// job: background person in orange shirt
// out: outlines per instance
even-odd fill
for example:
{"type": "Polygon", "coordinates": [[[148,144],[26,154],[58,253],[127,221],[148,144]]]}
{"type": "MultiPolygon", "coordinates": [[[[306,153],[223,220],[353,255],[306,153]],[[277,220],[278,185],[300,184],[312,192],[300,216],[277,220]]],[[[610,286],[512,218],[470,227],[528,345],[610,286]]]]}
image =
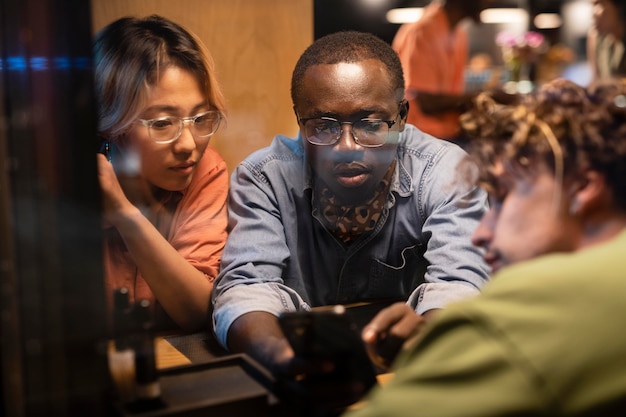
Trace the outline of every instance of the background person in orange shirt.
{"type": "Polygon", "coordinates": [[[423,15],[418,21],[402,25],[393,40],[392,47],[399,54],[405,76],[406,96],[410,104],[407,122],[416,126],[423,131],[439,138],[459,142],[461,132],[459,120],[460,114],[468,109],[475,94],[465,94],[464,70],[468,60],[469,49],[467,31],[459,25],[462,20],[469,18],[476,23],[480,22],[480,12],[490,4],[490,0],[469,1],[465,0],[435,0],[425,7],[423,15]]]}
{"type": "Polygon", "coordinates": [[[98,155],[98,174],[104,202],[104,269],[107,293],[111,302],[114,288],[128,287],[130,302],[146,298],[152,302],[157,329],[181,328],[189,331],[203,328],[207,323],[210,297],[226,238],[228,173],[224,159],[209,145],[210,137],[217,131],[225,111],[224,99],[215,78],[212,59],[198,39],[176,23],[158,16],[151,16],[144,19],[122,18],[108,25],[97,34],[94,45],[95,81],[99,115],[98,132],[102,140],[102,155],[98,155]]]}

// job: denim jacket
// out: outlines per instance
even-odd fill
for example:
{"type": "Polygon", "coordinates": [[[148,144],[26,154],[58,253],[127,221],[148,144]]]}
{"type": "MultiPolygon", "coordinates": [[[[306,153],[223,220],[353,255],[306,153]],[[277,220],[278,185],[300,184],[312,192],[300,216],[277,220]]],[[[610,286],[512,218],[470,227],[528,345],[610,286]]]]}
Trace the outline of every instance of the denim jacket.
{"type": "Polygon", "coordinates": [[[361,236],[347,247],[323,226],[313,214],[311,171],[307,164],[301,135],[296,140],[278,134],[269,147],[255,152],[240,164],[232,174],[229,202],[229,235],[222,257],[221,271],[215,282],[212,299],[214,330],[219,341],[225,348],[228,330],[235,319],[248,312],[263,311],[277,315],[284,311],[307,310],[315,306],[390,298],[403,298],[419,313],[444,306],[448,303],[477,293],[488,278],[488,268],[479,249],[471,244],[470,237],[487,206],[486,194],[478,188],[471,187],[457,176],[456,166],[465,155],[465,151],[453,144],[430,136],[409,124],[401,134],[397,152],[397,161],[385,207],[374,230],[361,236]]]}

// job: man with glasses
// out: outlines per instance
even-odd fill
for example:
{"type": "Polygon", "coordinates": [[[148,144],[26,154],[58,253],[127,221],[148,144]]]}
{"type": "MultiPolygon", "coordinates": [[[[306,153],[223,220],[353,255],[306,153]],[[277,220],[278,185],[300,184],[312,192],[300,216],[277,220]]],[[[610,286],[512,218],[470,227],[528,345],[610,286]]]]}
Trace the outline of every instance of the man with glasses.
{"type": "Polygon", "coordinates": [[[230,232],[213,294],[214,324],[218,342],[231,351],[248,353],[278,375],[305,375],[279,327],[277,316],[286,311],[306,311],[312,307],[386,299],[407,301],[417,314],[390,330],[392,336],[402,337],[402,326],[416,327],[426,315],[454,301],[476,294],[487,279],[487,268],[478,249],[473,247],[469,239],[486,207],[486,195],[477,188],[467,188],[455,182],[455,166],[466,154],[457,145],[434,138],[405,123],[409,104],[403,98],[404,82],[399,58],[387,43],[369,33],[341,32],[322,37],[304,51],[293,72],[291,92],[300,133],[296,139],[278,135],[270,146],[247,157],[233,173],[229,200],[230,232]]]}

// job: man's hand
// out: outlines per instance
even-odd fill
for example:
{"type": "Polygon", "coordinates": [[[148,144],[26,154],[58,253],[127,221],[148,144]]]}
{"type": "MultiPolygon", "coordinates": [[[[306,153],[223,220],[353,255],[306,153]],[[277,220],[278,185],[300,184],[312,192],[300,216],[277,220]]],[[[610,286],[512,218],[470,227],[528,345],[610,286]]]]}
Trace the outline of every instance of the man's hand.
{"type": "Polygon", "coordinates": [[[515,92],[508,92],[499,87],[498,88],[494,88],[489,91],[490,96],[496,103],[506,105],[516,105],[520,103],[523,99],[523,95],[515,92]]]}
{"type": "Polygon", "coordinates": [[[278,395],[290,405],[304,412],[318,411],[324,413],[341,409],[361,399],[369,387],[363,386],[362,382],[345,375],[338,375],[337,372],[341,364],[334,361],[340,358],[309,358],[296,356],[279,326],[277,318],[269,313],[259,312],[252,312],[239,317],[233,324],[229,332],[229,347],[231,352],[245,352],[266,367],[276,378],[278,395]]]}
{"type": "Polygon", "coordinates": [[[398,302],[380,311],[364,328],[362,332],[362,337],[367,349],[369,355],[373,362],[382,369],[388,369],[407,340],[416,336],[435,310],[431,310],[422,315],[416,314],[414,310],[403,302],[398,302]]]}

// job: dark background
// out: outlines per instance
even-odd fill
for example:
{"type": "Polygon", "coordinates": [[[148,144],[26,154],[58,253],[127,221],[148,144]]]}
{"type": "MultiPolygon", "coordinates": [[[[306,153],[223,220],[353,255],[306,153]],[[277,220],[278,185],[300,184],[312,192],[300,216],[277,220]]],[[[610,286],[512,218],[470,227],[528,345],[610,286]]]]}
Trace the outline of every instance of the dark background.
{"type": "MultiPolygon", "coordinates": [[[[404,7],[422,7],[428,4],[431,0],[314,0],[314,39],[341,30],[354,30],[372,32],[390,44],[400,25],[386,22],[386,13],[389,9],[404,7]]],[[[575,60],[571,65],[574,71],[573,80],[583,84],[589,81],[586,66],[586,28],[580,27],[580,23],[568,20],[565,11],[566,7],[577,2],[584,4],[584,0],[492,0],[492,7],[507,8],[521,7],[527,10],[529,15],[529,25],[525,30],[538,31],[543,35],[550,45],[561,44],[570,48],[575,53],[575,60]],[[564,21],[560,28],[539,30],[532,24],[534,17],[540,13],[559,13],[564,21]]],[[[470,56],[480,53],[487,53],[491,57],[493,65],[503,65],[500,47],[496,45],[495,38],[500,31],[509,31],[509,24],[474,24],[470,23],[466,26],[468,30],[470,43],[470,56]]],[[[590,22],[591,16],[577,11],[576,16],[590,22]]]]}
{"type": "MultiPolygon", "coordinates": [[[[370,1],[370,6],[364,7],[363,3],[368,3],[361,0],[314,0],[314,14],[315,18],[314,27],[316,39],[324,35],[340,30],[353,30],[368,31],[377,35],[390,43],[400,25],[388,23],[385,19],[385,14],[388,9],[406,7],[422,7],[430,2],[426,0],[404,0],[370,1]]],[[[522,7],[527,9],[531,15],[548,12],[559,12],[564,0],[493,0],[493,7],[522,7]]]]}

